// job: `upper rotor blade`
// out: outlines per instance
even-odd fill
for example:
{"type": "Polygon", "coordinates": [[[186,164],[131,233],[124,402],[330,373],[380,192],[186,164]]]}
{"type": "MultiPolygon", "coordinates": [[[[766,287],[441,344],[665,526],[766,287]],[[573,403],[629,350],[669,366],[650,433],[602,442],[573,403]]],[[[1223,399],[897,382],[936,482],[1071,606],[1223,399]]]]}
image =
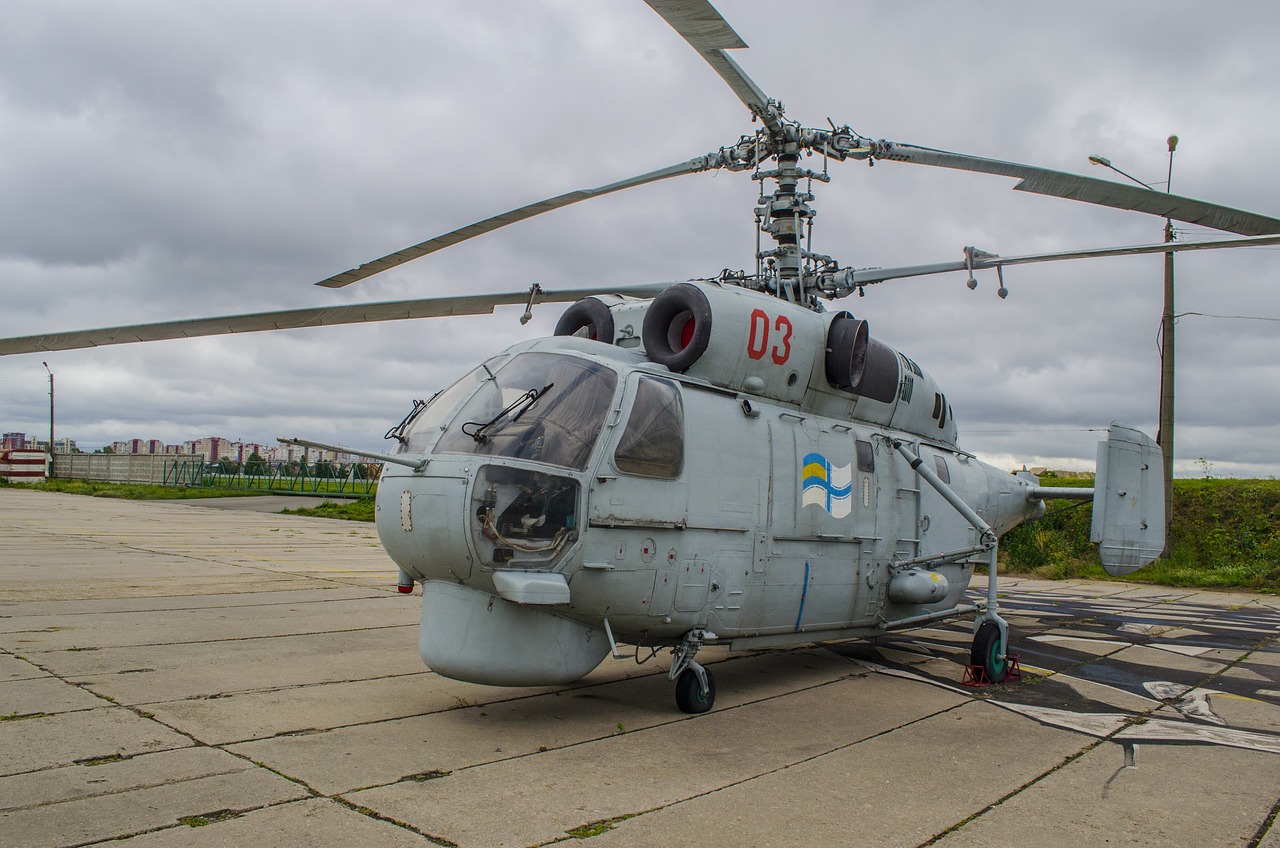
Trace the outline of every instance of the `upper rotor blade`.
{"type": "Polygon", "coordinates": [[[598,187],[571,192],[524,206],[463,227],[364,264],[316,283],[316,285],[331,288],[340,288],[425,255],[511,224],[588,199],[668,178],[715,168],[714,157],[700,156],[682,163],[598,187]]]}
{"type": "MultiPolygon", "coordinates": [[[[205,336],[396,320],[491,313],[498,305],[523,305],[530,301],[530,291],[367,303],[273,311],[239,315],[181,320],[0,339],[0,356],[25,353],[77,349],[119,344],[205,336]]],[[[533,302],[571,302],[592,294],[608,293],[651,298],[671,283],[649,283],[622,287],[549,291],[537,290],[533,302]]]]}
{"type": "Polygon", "coordinates": [[[1280,234],[1247,238],[1194,242],[1172,242],[1135,246],[1087,249],[1007,257],[983,255],[975,258],[971,264],[966,260],[932,264],[879,269],[864,269],[853,271],[851,285],[868,285],[889,280],[968,270],[982,270],[997,267],[1076,259],[1178,252],[1272,245],[1280,244],[1280,234]]]}
{"type": "Polygon", "coordinates": [[[1013,177],[1022,180],[1014,188],[1018,190],[1144,213],[1247,236],[1280,233],[1280,219],[1270,217],[1194,199],[1110,181],[1026,165],[891,142],[881,141],[874,156],[877,160],[898,161],[1013,177]]]}
{"type": "Polygon", "coordinates": [[[742,49],[748,46],[719,13],[707,0],[645,0],[651,7],[704,58],[740,99],[753,113],[761,117],[771,129],[778,129],[769,122],[778,120],[769,107],[769,98],[760,88],[724,51],[732,49],[742,49]]]}

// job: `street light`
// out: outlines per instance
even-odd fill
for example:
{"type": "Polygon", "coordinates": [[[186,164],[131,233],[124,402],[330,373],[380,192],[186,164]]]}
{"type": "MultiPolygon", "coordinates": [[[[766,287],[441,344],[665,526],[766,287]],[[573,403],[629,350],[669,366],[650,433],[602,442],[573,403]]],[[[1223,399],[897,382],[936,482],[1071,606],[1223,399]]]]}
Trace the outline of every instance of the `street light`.
{"type": "MultiPolygon", "coordinates": [[[[1164,256],[1164,288],[1161,330],[1161,370],[1158,442],[1162,449],[1163,459],[1165,514],[1165,544],[1162,556],[1167,557],[1169,553],[1169,537],[1172,518],[1172,492],[1174,445],[1174,327],[1175,321],[1174,254],[1168,251],[1164,256]]],[[[1153,187],[1116,167],[1105,157],[1090,155],[1089,162],[1107,168],[1152,191],[1157,191],[1153,187]]],[[[1167,138],[1168,152],[1168,166],[1166,193],[1171,193],[1171,179],[1173,159],[1178,141],[1176,134],[1167,138]]],[[[1164,232],[1164,243],[1173,242],[1175,237],[1171,218],[1167,217],[1164,232]]]]}
{"type": "Polygon", "coordinates": [[[54,376],[46,361],[42,363],[49,375],[50,413],[50,425],[48,449],[49,457],[49,469],[48,476],[53,478],[54,456],[54,376]]]}

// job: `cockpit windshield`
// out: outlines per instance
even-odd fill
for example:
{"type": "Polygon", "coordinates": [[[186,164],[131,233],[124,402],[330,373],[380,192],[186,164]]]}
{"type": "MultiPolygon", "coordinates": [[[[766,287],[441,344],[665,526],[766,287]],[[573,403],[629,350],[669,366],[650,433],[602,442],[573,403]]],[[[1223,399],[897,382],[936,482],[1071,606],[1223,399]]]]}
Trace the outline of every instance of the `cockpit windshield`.
{"type": "Polygon", "coordinates": [[[505,354],[491,358],[446,389],[436,394],[412,421],[408,428],[407,439],[403,453],[425,453],[431,442],[445,426],[450,414],[474,388],[484,380],[489,379],[493,373],[507,358],[505,354]]]}
{"type": "Polygon", "coordinates": [[[435,447],[435,453],[459,453],[527,459],[577,470],[584,470],[601,431],[616,388],[617,376],[611,369],[585,360],[561,354],[530,352],[517,355],[481,385],[456,414],[435,447]]]}

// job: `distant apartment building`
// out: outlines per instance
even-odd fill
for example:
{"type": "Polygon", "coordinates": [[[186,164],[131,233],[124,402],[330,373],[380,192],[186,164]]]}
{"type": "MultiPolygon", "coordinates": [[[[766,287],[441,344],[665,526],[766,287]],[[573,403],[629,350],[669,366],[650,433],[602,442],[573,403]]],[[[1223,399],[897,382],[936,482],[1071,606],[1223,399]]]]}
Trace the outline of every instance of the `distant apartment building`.
{"type": "MultiPolygon", "coordinates": [[[[288,445],[269,446],[260,443],[235,441],[220,437],[210,437],[166,445],[163,440],[136,438],[112,442],[109,446],[112,453],[119,455],[200,455],[206,463],[214,464],[224,459],[243,464],[256,453],[267,462],[281,464],[304,462],[310,465],[323,461],[345,464],[360,461],[358,457],[340,452],[288,445]]],[[[0,448],[4,450],[46,450],[47,443],[23,433],[4,433],[0,448]]],[[[57,453],[71,453],[77,450],[76,441],[65,437],[56,440],[55,445],[57,453]]]]}
{"type": "Polygon", "coordinates": [[[4,433],[0,445],[0,449],[7,450],[16,450],[35,449],[36,445],[36,441],[34,438],[28,439],[25,433],[4,433]]]}

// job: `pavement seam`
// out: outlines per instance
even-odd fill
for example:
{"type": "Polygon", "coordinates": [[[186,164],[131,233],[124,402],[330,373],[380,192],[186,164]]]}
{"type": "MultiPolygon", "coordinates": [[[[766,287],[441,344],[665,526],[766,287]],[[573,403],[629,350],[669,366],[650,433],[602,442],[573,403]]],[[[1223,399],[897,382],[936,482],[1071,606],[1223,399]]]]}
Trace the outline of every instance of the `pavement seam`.
{"type": "MultiPolygon", "coordinates": [[[[102,791],[71,798],[46,802],[37,802],[11,807],[0,807],[0,812],[8,813],[43,808],[52,808],[62,804],[72,803],[124,794],[137,791],[153,789],[171,785],[174,781],[166,780],[158,783],[146,783],[102,791]]],[[[192,775],[188,777],[181,778],[181,782],[186,782],[241,773],[246,769],[229,769],[192,775]]],[[[60,766],[55,768],[65,768],[69,766],[60,766]]],[[[173,750],[186,750],[184,749],[169,749],[173,750]]],[[[144,754],[136,756],[147,756],[144,754]]]]}
{"type": "MultiPolygon", "coordinates": [[[[375,677],[349,678],[314,682],[307,682],[278,686],[220,692],[204,695],[191,695],[179,698],[172,698],[164,700],[139,702],[133,705],[143,707],[152,707],[201,701],[220,700],[225,698],[295,691],[325,686],[367,683],[383,680],[391,680],[436,674],[424,666],[421,671],[380,674],[375,677]]],[[[248,739],[237,740],[237,742],[255,741],[264,737],[253,737],[248,739]]],[[[94,676],[104,676],[123,672],[103,672],[94,676]]]]}
{"type": "MultiPolygon", "coordinates": [[[[882,737],[914,725],[968,706],[974,702],[966,701],[916,718],[903,723],[776,767],[682,798],[639,811],[593,822],[584,823],[582,827],[637,819],[644,815],[678,806],[800,766],[882,737]]],[[[580,837],[567,833],[554,839],[535,844],[532,848],[540,848],[580,837]]],[[[842,678],[824,683],[818,686],[829,685],[861,675],[849,675],[842,678]]],[[[771,700],[784,694],[761,700],[771,700]]]]}
{"type": "MultiPolygon", "coordinates": [[[[197,612],[209,610],[252,608],[352,601],[379,599],[384,595],[400,598],[389,589],[384,591],[376,588],[367,590],[373,594],[355,597],[306,599],[294,601],[273,600],[256,603],[229,603],[200,606],[159,607],[140,609],[124,609],[90,610],[75,612],[57,612],[59,618],[69,618],[81,616],[133,615],[166,612],[197,612]]],[[[274,590],[264,590],[263,594],[273,591],[278,592],[316,591],[320,592],[335,591],[339,587],[318,587],[314,589],[283,588],[274,590]]],[[[6,614],[0,617],[6,619],[15,619],[27,617],[46,617],[52,613],[38,612],[27,614],[6,614]]],[[[244,595],[240,593],[216,593],[202,597],[215,597],[219,594],[228,595],[244,595]]],[[[178,596],[156,596],[159,597],[190,597],[188,594],[178,596]]],[[[9,601],[4,603],[18,604],[22,601],[9,601]]]]}
{"type": "Polygon", "coordinates": [[[1264,820],[1250,840],[1246,843],[1245,848],[1257,848],[1271,831],[1280,815],[1280,798],[1271,808],[1269,815],[1264,820]]]}
{"type": "Polygon", "coordinates": [[[417,834],[438,845],[445,846],[445,848],[459,848],[456,842],[431,834],[410,824],[380,813],[373,809],[352,802],[338,795],[325,797],[353,811],[372,819],[385,822],[417,834]]]}
{"type": "MultiPolygon", "coordinates": [[[[279,634],[269,634],[231,638],[211,639],[103,646],[92,648],[45,648],[31,653],[62,653],[73,650],[86,651],[166,647],[213,644],[220,642],[238,642],[273,639],[375,631],[419,626],[416,622],[407,624],[398,624],[279,634]]],[[[44,629],[27,631],[11,631],[0,636],[27,633],[56,632],[44,629]]]]}
{"type": "MultiPolygon", "coordinates": [[[[177,820],[172,823],[166,824],[108,837],[62,846],[58,848],[85,848],[89,846],[106,844],[149,834],[195,826],[183,820],[177,820]]],[[[294,799],[241,808],[225,808],[214,811],[208,811],[194,816],[184,817],[185,820],[220,814],[219,821],[241,817],[245,814],[301,802],[308,799],[294,799]]]]}

